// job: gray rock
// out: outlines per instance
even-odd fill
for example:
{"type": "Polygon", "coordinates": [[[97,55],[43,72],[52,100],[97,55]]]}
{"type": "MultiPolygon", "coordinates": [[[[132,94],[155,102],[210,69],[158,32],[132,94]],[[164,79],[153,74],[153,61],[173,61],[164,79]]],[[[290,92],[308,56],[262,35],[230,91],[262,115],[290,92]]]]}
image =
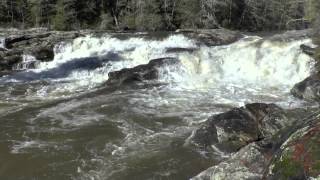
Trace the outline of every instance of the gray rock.
{"type": "Polygon", "coordinates": [[[54,59],[54,45],[62,41],[66,42],[71,41],[76,38],[80,36],[85,36],[83,35],[91,33],[89,32],[84,32],[80,33],[75,31],[67,32],[49,31],[36,29],[32,30],[21,31],[17,30],[13,31],[6,31],[5,33],[6,37],[4,42],[5,48],[0,49],[0,70],[11,70],[18,63],[22,62],[22,55],[30,55],[34,56],[37,60],[42,61],[50,61],[54,59]]]}
{"type": "Polygon", "coordinates": [[[264,179],[269,180],[279,180],[312,179],[320,179],[320,145],[319,141],[320,137],[320,124],[319,113],[316,118],[313,122],[306,125],[295,131],[294,132],[281,147],[278,152],[269,165],[265,172],[264,179]]]}
{"type": "Polygon", "coordinates": [[[226,45],[235,42],[244,36],[242,34],[238,32],[225,29],[180,29],[175,32],[180,33],[182,33],[189,37],[197,40],[198,42],[198,44],[204,44],[208,46],[226,45]]]}
{"type": "Polygon", "coordinates": [[[291,92],[295,97],[309,101],[320,101],[320,73],[319,73],[312,75],[301,82],[295,85],[291,91],[291,92]]]}
{"type": "Polygon", "coordinates": [[[231,153],[236,152],[243,147],[253,142],[259,141],[273,136],[288,125],[292,123],[291,119],[287,118],[286,113],[279,107],[273,104],[262,104],[257,103],[253,104],[249,104],[244,107],[234,109],[228,112],[213,116],[208,119],[208,121],[195,131],[192,141],[199,146],[207,150],[218,150],[222,152],[231,153]]]}
{"type": "Polygon", "coordinates": [[[163,67],[164,66],[173,66],[179,64],[180,62],[178,59],[174,58],[160,58],[162,59],[157,59],[151,60],[148,64],[142,65],[137,66],[133,68],[126,68],[119,71],[111,72],[109,74],[109,78],[106,85],[111,86],[131,85],[138,82],[140,82],[153,80],[157,80],[159,77],[159,68],[163,67]]]}
{"type": "MultiPolygon", "coordinates": [[[[318,109],[307,110],[303,109],[284,110],[273,104],[256,104],[249,104],[241,108],[237,108],[225,113],[211,117],[201,128],[197,130],[193,140],[204,143],[213,143],[217,147],[226,147],[225,144],[229,144],[228,140],[237,142],[233,144],[242,145],[240,146],[229,146],[228,150],[233,153],[225,154],[224,160],[223,159],[212,167],[204,171],[191,180],[217,180],[221,179],[226,180],[242,179],[249,180],[258,180],[263,179],[265,173],[270,171],[268,169],[273,168],[274,163],[272,164],[275,154],[284,147],[283,143],[290,140],[291,133],[297,133],[296,129],[299,129],[301,123],[307,123],[306,118],[310,118],[318,109]],[[218,128],[225,130],[222,135],[217,132],[218,128]],[[242,140],[248,138],[251,142],[242,140]],[[214,138],[211,141],[207,138],[214,138]],[[220,137],[228,137],[224,139],[220,137]],[[218,142],[214,140],[218,138],[218,142]]],[[[219,150],[223,151],[226,150],[222,148],[219,150]]],[[[316,155],[317,150],[312,154],[316,155]]],[[[279,174],[286,174],[282,172],[279,174]]]]}
{"type": "Polygon", "coordinates": [[[190,180],[245,180],[243,179],[250,180],[257,180],[262,178],[264,171],[268,164],[269,160],[267,153],[263,152],[260,147],[256,143],[252,143],[235,153],[227,160],[222,162],[217,165],[210,168],[204,171],[195,177],[190,180]]]}

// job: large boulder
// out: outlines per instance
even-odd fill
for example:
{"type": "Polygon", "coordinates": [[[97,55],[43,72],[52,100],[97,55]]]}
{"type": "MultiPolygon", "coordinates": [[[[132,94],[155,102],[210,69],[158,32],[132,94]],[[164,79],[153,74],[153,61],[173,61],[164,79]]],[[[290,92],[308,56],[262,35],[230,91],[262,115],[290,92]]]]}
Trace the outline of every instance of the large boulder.
{"type": "Polygon", "coordinates": [[[231,111],[210,117],[200,128],[195,131],[192,141],[199,146],[207,150],[221,151],[222,152],[229,153],[236,152],[243,147],[253,142],[256,142],[266,138],[271,138],[280,131],[291,125],[293,121],[292,118],[288,118],[286,112],[279,107],[273,104],[264,104],[256,103],[254,104],[249,104],[244,107],[232,109],[231,111]]]}
{"type": "Polygon", "coordinates": [[[320,73],[319,73],[312,75],[301,82],[295,85],[291,91],[291,92],[295,97],[309,101],[320,101],[320,73]]]}
{"type": "MultiPolygon", "coordinates": [[[[226,180],[243,179],[249,180],[263,179],[267,177],[266,173],[272,170],[275,164],[270,162],[277,162],[280,158],[274,155],[286,146],[284,142],[289,142],[296,136],[291,136],[292,133],[300,134],[297,130],[303,124],[307,124],[312,121],[313,117],[319,115],[318,109],[299,109],[285,110],[273,104],[262,104],[257,103],[253,104],[249,104],[241,108],[236,108],[228,112],[218,115],[212,117],[196,131],[193,137],[193,141],[203,146],[213,146],[213,151],[218,151],[220,156],[223,152],[224,157],[217,162],[210,168],[204,171],[191,180],[213,180],[222,179],[226,180]],[[229,151],[233,153],[224,153],[229,151]]],[[[280,176],[273,173],[267,176],[274,177],[270,179],[277,179],[287,172],[279,172],[280,176]]],[[[314,154],[319,155],[319,146],[313,146],[314,154]]],[[[307,147],[313,143],[308,143],[305,146],[304,152],[309,152],[307,147]]],[[[310,141],[317,142],[318,134],[310,141]]],[[[316,126],[312,125],[313,129],[311,132],[314,132],[316,126]]],[[[307,129],[302,130],[307,134],[307,129]]],[[[282,163],[279,167],[285,166],[282,163]]],[[[290,161],[285,162],[289,163],[290,161]]]]}
{"type": "Polygon", "coordinates": [[[297,131],[293,133],[287,141],[282,145],[280,149],[280,153],[276,156],[270,164],[268,169],[266,170],[265,179],[270,180],[279,180],[314,179],[320,179],[320,121],[318,118],[316,121],[301,128],[297,131]]]}
{"type": "Polygon", "coordinates": [[[119,71],[110,72],[109,74],[109,78],[106,85],[111,86],[131,85],[133,84],[145,81],[157,80],[159,77],[160,68],[164,67],[165,66],[175,66],[179,64],[180,62],[178,59],[174,58],[163,58],[159,59],[156,59],[152,60],[147,64],[137,66],[133,68],[126,68],[119,71]]]}

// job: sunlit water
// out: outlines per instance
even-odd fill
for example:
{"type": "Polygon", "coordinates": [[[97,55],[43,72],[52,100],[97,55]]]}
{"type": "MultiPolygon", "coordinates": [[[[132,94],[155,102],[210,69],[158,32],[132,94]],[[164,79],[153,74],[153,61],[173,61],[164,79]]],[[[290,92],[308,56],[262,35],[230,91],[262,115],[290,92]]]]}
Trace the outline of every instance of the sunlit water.
{"type": "MultiPolygon", "coordinates": [[[[121,39],[108,35],[98,38],[88,36],[76,39],[73,43],[60,43],[55,48],[55,60],[47,63],[36,63],[36,69],[18,73],[0,78],[0,177],[6,179],[121,179],[188,179],[217,162],[219,157],[213,158],[187,142],[188,138],[196,127],[211,115],[226,111],[233,107],[238,107],[251,102],[275,103],[285,108],[299,107],[305,103],[292,97],[289,93],[291,87],[311,74],[314,63],[312,59],[300,51],[300,44],[311,44],[310,39],[270,40],[255,36],[247,36],[230,45],[213,47],[198,45],[195,41],[179,34],[156,40],[137,37],[121,39]],[[145,88],[129,88],[109,89],[104,83],[109,79],[107,73],[148,63],[150,60],[163,57],[177,57],[183,65],[171,67],[161,67],[159,82],[162,86],[149,86],[145,88]],[[193,51],[171,51],[175,48],[185,48],[193,51]]],[[[34,62],[34,57],[26,55],[23,63],[34,62]]],[[[22,63],[15,68],[19,69],[29,68],[22,63]]]]}

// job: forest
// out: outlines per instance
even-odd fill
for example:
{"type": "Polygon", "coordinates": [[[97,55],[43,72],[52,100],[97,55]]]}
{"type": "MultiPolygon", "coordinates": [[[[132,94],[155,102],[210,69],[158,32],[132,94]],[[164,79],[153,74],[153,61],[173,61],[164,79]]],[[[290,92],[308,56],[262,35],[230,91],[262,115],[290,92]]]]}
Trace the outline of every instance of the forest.
{"type": "Polygon", "coordinates": [[[58,30],[94,29],[105,30],[116,30],[157,31],[161,30],[165,31],[183,28],[225,28],[249,31],[260,31],[302,29],[310,26],[311,22],[314,22],[319,6],[318,0],[89,0],[0,0],[0,23],[1,27],[13,27],[21,29],[36,27],[44,27],[49,29],[58,30]]]}

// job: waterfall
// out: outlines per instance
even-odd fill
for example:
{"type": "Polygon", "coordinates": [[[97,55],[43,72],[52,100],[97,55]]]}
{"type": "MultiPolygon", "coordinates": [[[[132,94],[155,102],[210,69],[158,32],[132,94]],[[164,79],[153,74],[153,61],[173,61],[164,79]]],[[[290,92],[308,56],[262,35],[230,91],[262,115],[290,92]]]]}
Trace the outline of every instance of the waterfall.
{"type": "Polygon", "coordinates": [[[13,65],[13,70],[21,71],[22,70],[27,70],[36,68],[39,63],[39,61],[37,61],[35,57],[30,55],[23,55],[23,57],[21,58],[23,58],[22,62],[19,63],[14,66],[13,65]]]}
{"type": "MultiPolygon", "coordinates": [[[[37,69],[31,70],[21,76],[12,77],[14,82],[21,80],[33,80],[46,79],[64,82],[56,87],[60,91],[67,91],[71,92],[85,90],[97,87],[106,82],[110,72],[133,67],[143,64],[147,64],[150,60],[159,58],[172,57],[179,59],[182,65],[175,68],[160,67],[160,82],[168,85],[169,90],[205,92],[215,97],[219,97],[219,102],[254,102],[264,96],[271,98],[287,97],[293,85],[307,77],[312,71],[314,60],[300,50],[300,44],[312,44],[311,40],[306,38],[288,39],[284,40],[280,38],[276,39],[253,36],[247,36],[232,44],[221,46],[211,46],[199,45],[196,41],[181,34],[175,34],[163,39],[156,40],[139,37],[129,37],[125,39],[114,38],[110,34],[100,38],[89,36],[77,38],[73,42],[57,44],[54,49],[55,57],[52,62],[42,62],[37,64],[37,69]]],[[[29,62],[34,62],[33,58],[26,56],[25,61],[16,69],[25,69],[29,62]]]]}
{"type": "Polygon", "coordinates": [[[285,86],[290,87],[307,77],[311,73],[314,61],[310,57],[302,53],[300,49],[300,44],[311,44],[311,39],[302,39],[287,41],[282,41],[270,40],[255,36],[248,36],[230,45],[209,47],[202,45],[197,45],[195,41],[182,35],[174,35],[162,40],[149,40],[141,38],[129,38],[126,40],[122,40],[108,36],[101,38],[89,37],[78,38],[71,43],[64,43],[58,44],[55,48],[55,59],[51,62],[40,63],[37,72],[57,68],[62,65],[72,61],[75,63],[82,61],[87,58],[87,63],[94,62],[88,57],[96,57],[103,62],[103,66],[96,69],[85,70],[85,67],[79,70],[75,69],[67,78],[89,82],[91,85],[103,83],[108,79],[108,73],[112,71],[120,70],[124,68],[131,68],[138,65],[147,63],[152,59],[167,57],[176,57],[182,62],[183,66],[175,72],[166,73],[166,77],[162,77],[162,81],[170,81],[166,83],[178,83],[178,86],[189,88],[213,87],[217,83],[227,83],[236,84],[242,86],[257,86],[260,88],[268,87],[285,86]]]}
{"type": "Polygon", "coordinates": [[[310,44],[311,40],[307,39],[291,41],[292,42],[275,42],[263,39],[259,37],[246,37],[239,41],[230,45],[211,47],[202,47],[195,53],[185,53],[176,55],[183,63],[183,73],[179,75],[175,72],[171,72],[177,77],[173,80],[180,82],[184,85],[193,88],[198,86],[207,87],[215,86],[216,83],[233,84],[250,87],[257,86],[261,88],[268,87],[277,87],[286,86],[290,88],[296,83],[307,77],[311,73],[314,62],[310,57],[302,53],[300,49],[300,44],[310,44]]]}

